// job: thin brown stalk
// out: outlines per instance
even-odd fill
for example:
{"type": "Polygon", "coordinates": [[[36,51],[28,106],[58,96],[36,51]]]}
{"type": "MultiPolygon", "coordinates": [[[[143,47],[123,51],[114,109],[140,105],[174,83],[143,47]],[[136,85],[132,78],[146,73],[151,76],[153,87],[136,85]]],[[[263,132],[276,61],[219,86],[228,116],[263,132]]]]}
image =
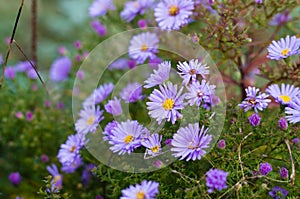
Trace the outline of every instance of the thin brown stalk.
{"type": "Polygon", "coordinates": [[[19,8],[17,16],[15,22],[12,34],[10,40],[7,52],[5,58],[5,60],[3,66],[2,73],[0,81],[0,89],[1,89],[3,84],[5,71],[7,64],[9,56],[11,51],[11,47],[14,40],[15,35],[18,24],[22,11],[23,6],[24,4],[24,0],[22,0],[19,8]]]}

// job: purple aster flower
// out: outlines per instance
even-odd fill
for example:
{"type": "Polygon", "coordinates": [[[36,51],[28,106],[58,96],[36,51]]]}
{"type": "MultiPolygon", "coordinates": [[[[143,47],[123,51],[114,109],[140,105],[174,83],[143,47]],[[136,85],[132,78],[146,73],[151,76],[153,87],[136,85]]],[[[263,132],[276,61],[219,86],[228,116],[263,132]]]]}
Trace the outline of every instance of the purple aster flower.
{"type": "Polygon", "coordinates": [[[278,186],[276,186],[271,189],[273,190],[269,192],[269,194],[272,198],[277,199],[283,199],[287,197],[288,193],[288,191],[278,186]]]}
{"type": "Polygon", "coordinates": [[[157,6],[154,11],[154,15],[158,24],[159,27],[163,30],[179,30],[181,26],[187,24],[189,19],[193,12],[194,6],[194,2],[191,0],[184,0],[186,1],[178,0],[162,0],[157,6]]]}
{"type": "Polygon", "coordinates": [[[198,81],[193,82],[190,86],[187,87],[188,93],[187,91],[186,98],[187,99],[190,106],[191,106],[195,104],[199,107],[203,100],[205,102],[210,102],[211,100],[210,101],[211,96],[213,96],[215,92],[215,85],[209,85],[209,83],[205,81],[207,80],[202,80],[201,83],[198,81]]]}
{"type": "Polygon", "coordinates": [[[82,60],[82,56],[79,54],[78,53],[75,57],[76,61],[81,62],[82,60]]]}
{"type": "Polygon", "coordinates": [[[6,68],[4,74],[6,78],[10,79],[14,79],[16,75],[16,72],[14,67],[9,66],[7,67],[6,68]]]}
{"type": "Polygon", "coordinates": [[[95,17],[102,16],[106,14],[108,10],[115,10],[115,7],[112,0],[95,0],[89,8],[89,13],[90,17],[95,17]]]}
{"type": "Polygon", "coordinates": [[[16,186],[20,184],[21,182],[21,176],[19,172],[13,172],[9,174],[8,178],[11,183],[16,186]]]}
{"type": "Polygon", "coordinates": [[[141,146],[142,137],[146,134],[150,133],[149,132],[147,128],[145,128],[136,121],[132,121],[128,120],[125,122],[118,123],[117,127],[113,128],[111,137],[110,138],[109,142],[112,146],[110,148],[114,153],[118,152],[120,153],[117,154],[122,155],[126,153],[130,154],[132,152],[137,148],[141,146]]]}
{"type": "Polygon", "coordinates": [[[138,24],[139,28],[143,29],[147,28],[147,20],[141,19],[138,21],[138,24]]]}
{"type": "Polygon", "coordinates": [[[83,102],[83,106],[94,106],[96,104],[100,103],[106,99],[109,94],[113,91],[114,87],[115,86],[111,83],[107,83],[109,84],[105,84],[101,85],[93,91],[93,93],[83,102]]]}
{"type": "Polygon", "coordinates": [[[71,69],[72,64],[71,60],[67,57],[63,57],[56,59],[52,64],[52,65],[50,69],[50,79],[55,82],[63,81],[66,80],[71,69]]]}
{"type": "Polygon", "coordinates": [[[300,139],[297,137],[295,138],[291,141],[295,144],[299,143],[300,139]]]}
{"type": "Polygon", "coordinates": [[[177,66],[178,70],[179,70],[178,74],[183,78],[183,84],[186,85],[190,83],[192,81],[196,81],[197,76],[202,76],[200,77],[205,78],[205,75],[209,74],[209,71],[207,66],[205,65],[207,64],[203,64],[197,59],[193,59],[188,62],[190,63],[184,62],[179,62],[177,66]]]}
{"type": "Polygon", "coordinates": [[[68,136],[68,138],[65,144],[61,144],[60,149],[58,153],[57,157],[62,165],[68,164],[72,164],[77,156],[80,156],[79,152],[86,142],[83,135],[78,134],[74,134],[76,135],[72,135],[68,136]]]}
{"type": "Polygon", "coordinates": [[[265,107],[266,108],[271,101],[270,99],[265,99],[270,95],[268,95],[264,93],[258,93],[259,91],[259,89],[254,87],[249,87],[245,89],[246,93],[246,97],[242,103],[238,105],[240,106],[239,107],[244,109],[245,112],[253,108],[255,112],[258,112],[258,110],[262,111],[265,107]]]}
{"type": "Polygon", "coordinates": [[[32,66],[31,65],[29,61],[22,61],[24,62],[19,62],[19,63],[15,65],[15,71],[18,72],[25,72],[30,69],[31,69],[32,66]]]}
{"type": "Polygon", "coordinates": [[[262,4],[263,0],[255,0],[256,3],[261,4],[262,4]]]}
{"type": "Polygon", "coordinates": [[[52,192],[55,192],[61,189],[62,187],[63,177],[59,172],[57,166],[54,164],[52,164],[50,168],[50,166],[47,166],[48,173],[49,172],[52,176],[53,178],[51,182],[52,186],[52,192]]]}
{"type": "Polygon", "coordinates": [[[162,62],[162,59],[158,57],[156,57],[154,58],[149,60],[148,62],[149,66],[153,69],[157,69],[159,64],[163,63],[162,62]]]}
{"type": "Polygon", "coordinates": [[[142,140],[142,145],[147,148],[146,150],[146,154],[148,154],[152,156],[158,155],[161,151],[161,144],[162,136],[157,134],[156,132],[155,134],[153,134],[147,139],[143,141],[142,140]]]}
{"type": "Polygon", "coordinates": [[[157,194],[159,193],[159,188],[158,190],[159,184],[160,183],[152,181],[148,181],[144,180],[141,184],[137,184],[134,186],[132,185],[131,184],[129,188],[122,190],[122,196],[119,198],[122,199],[134,199],[132,198],[139,199],[155,199],[157,194]]]}
{"type": "Polygon", "coordinates": [[[148,58],[151,59],[155,58],[158,51],[158,46],[159,40],[156,34],[155,33],[145,32],[146,33],[141,33],[132,37],[128,51],[129,55],[129,57],[136,61],[139,64],[143,64],[148,58]]]}
{"type": "Polygon", "coordinates": [[[271,164],[270,164],[267,162],[263,163],[260,163],[259,171],[261,175],[266,175],[270,172],[272,171],[272,167],[271,164]]]}
{"type": "Polygon", "coordinates": [[[280,170],[280,175],[282,179],[284,179],[288,178],[288,170],[284,167],[283,166],[280,170]]]}
{"type": "Polygon", "coordinates": [[[268,51],[268,53],[267,58],[272,59],[279,60],[283,58],[286,58],[293,55],[298,54],[300,53],[299,46],[300,48],[300,39],[295,36],[290,37],[289,34],[285,39],[283,38],[279,39],[281,40],[277,42],[273,40],[272,42],[267,49],[268,51]]]}
{"type": "Polygon", "coordinates": [[[272,84],[274,85],[270,85],[266,90],[266,92],[270,94],[271,96],[275,98],[276,101],[284,105],[286,105],[290,103],[293,99],[297,97],[297,95],[300,95],[300,90],[298,87],[294,87],[294,85],[286,84],[281,84],[281,89],[280,89],[278,84],[272,84]]]}
{"type": "Polygon", "coordinates": [[[115,116],[122,114],[121,100],[116,97],[114,97],[114,100],[109,100],[107,104],[105,106],[105,110],[109,113],[115,116]]]}
{"type": "Polygon", "coordinates": [[[173,125],[178,119],[182,118],[182,115],[178,111],[183,109],[185,105],[183,101],[185,97],[185,95],[181,95],[183,90],[183,86],[178,92],[177,85],[174,85],[170,82],[166,83],[168,84],[159,85],[160,90],[154,89],[154,90],[149,97],[150,102],[146,102],[148,111],[149,110],[148,114],[153,118],[157,120],[159,124],[161,123],[163,119],[167,119],[167,121],[171,121],[173,125]]]}
{"type": "Polygon", "coordinates": [[[162,168],[163,164],[163,162],[159,160],[155,160],[153,163],[153,166],[157,168],[162,168]]]}
{"type": "Polygon", "coordinates": [[[176,157],[182,157],[178,160],[182,160],[187,157],[186,161],[193,160],[194,162],[197,158],[199,160],[207,153],[204,149],[208,148],[211,140],[212,140],[212,136],[207,134],[208,129],[205,129],[203,125],[200,130],[199,125],[200,124],[196,123],[194,124],[190,124],[186,127],[181,127],[173,136],[171,152],[172,151],[176,153],[172,154],[176,157]]]}
{"type": "Polygon", "coordinates": [[[45,154],[42,154],[40,158],[43,163],[47,163],[49,161],[49,157],[45,154]]]}
{"type": "Polygon", "coordinates": [[[103,136],[104,134],[103,139],[104,141],[111,140],[111,137],[113,134],[112,130],[116,127],[118,126],[118,122],[114,120],[113,121],[107,124],[103,132],[103,136]]]}
{"type": "Polygon", "coordinates": [[[26,72],[27,76],[31,79],[37,79],[38,77],[38,75],[36,71],[32,68],[28,69],[26,72]]]}
{"type": "Polygon", "coordinates": [[[64,46],[60,46],[57,50],[59,55],[66,55],[67,51],[66,47],[64,46]]]}
{"type": "Polygon", "coordinates": [[[96,33],[100,36],[103,36],[107,34],[107,30],[106,27],[97,20],[95,20],[91,22],[91,26],[96,33]]]}
{"type": "Polygon", "coordinates": [[[299,96],[295,98],[294,98],[292,102],[288,105],[290,106],[285,108],[285,113],[287,114],[286,119],[291,123],[296,123],[300,122],[300,98],[299,96]]]}
{"type": "Polygon", "coordinates": [[[171,146],[172,146],[172,139],[166,139],[164,143],[166,144],[164,145],[171,146]]]}
{"type": "Polygon", "coordinates": [[[77,41],[74,42],[74,47],[77,49],[81,49],[82,47],[82,46],[81,42],[77,40],[77,41]]]}
{"type": "Polygon", "coordinates": [[[57,105],[57,109],[61,110],[62,108],[63,110],[64,104],[63,102],[59,102],[57,105]]]}
{"type": "Polygon", "coordinates": [[[21,111],[17,111],[19,112],[15,112],[17,113],[15,114],[16,118],[21,119],[25,118],[24,117],[23,113],[21,111]]]}
{"type": "Polygon", "coordinates": [[[215,190],[220,191],[227,188],[227,177],[229,173],[222,170],[216,169],[210,169],[206,174],[206,185],[209,189],[208,188],[208,193],[213,193],[214,191],[215,190]]]}
{"type": "Polygon", "coordinates": [[[128,63],[129,60],[125,58],[122,58],[118,59],[109,65],[109,70],[113,70],[115,69],[122,70],[127,69],[129,68],[128,63]]]}
{"type": "Polygon", "coordinates": [[[273,26],[279,26],[284,24],[289,21],[290,21],[291,18],[290,13],[289,11],[284,11],[286,12],[276,14],[271,20],[269,24],[273,26]]]}
{"type": "Polygon", "coordinates": [[[224,149],[226,147],[226,143],[225,140],[221,139],[223,140],[219,140],[217,146],[219,147],[217,148],[224,149]]]}
{"type": "Polygon", "coordinates": [[[83,80],[85,76],[85,75],[84,71],[80,70],[78,70],[76,74],[76,76],[79,80],[83,80]]]}
{"type": "Polygon", "coordinates": [[[140,100],[144,99],[144,96],[142,94],[142,85],[136,82],[134,83],[130,83],[124,88],[122,90],[120,94],[121,98],[127,103],[132,103],[137,101],[140,100]]]}
{"type": "Polygon", "coordinates": [[[47,99],[44,103],[44,106],[47,108],[51,107],[51,102],[48,100],[47,99]]]}
{"type": "Polygon", "coordinates": [[[171,66],[171,62],[165,61],[158,65],[158,69],[153,71],[154,73],[155,74],[151,74],[149,78],[143,83],[147,84],[143,87],[148,88],[149,88],[153,87],[157,85],[159,85],[165,82],[169,77],[171,66]]]}
{"type": "Polygon", "coordinates": [[[123,10],[120,14],[121,18],[126,21],[129,22],[133,20],[136,16],[138,14],[142,15],[144,14],[146,9],[151,7],[153,5],[154,1],[155,0],[138,0],[134,1],[130,1],[126,2],[123,10]]]}
{"type": "Polygon", "coordinates": [[[29,112],[26,112],[26,119],[27,121],[31,121],[33,118],[33,113],[31,111],[27,111],[29,112]]]}
{"type": "Polygon", "coordinates": [[[278,121],[279,126],[282,130],[286,130],[288,127],[288,123],[286,119],[284,118],[280,118],[278,121]]]}
{"type": "Polygon", "coordinates": [[[95,167],[96,169],[96,165],[92,164],[89,164],[85,166],[83,171],[82,173],[81,180],[84,186],[86,186],[90,183],[91,177],[91,172],[95,167]]]}
{"type": "Polygon", "coordinates": [[[85,134],[84,135],[90,132],[95,132],[100,121],[101,121],[105,118],[102,116],[103,112],[104,111],[100,111],[100,107],[98,105],[96,109],[95,106],[91,106],[87,107],[84,107],[84,109],[80,111],[79,116],[80,114],[80,118],[76,121],[75,126],[76,131],[81,134],[85,134]]]}
{"type": "Polygon", "coordinates": [[[61,170],[64,172],[70,174],[68,173],[73,173],[77,170],[76,169],[80,167],[83,163],[81,156],[76,156],[72,163],[70,164],[63,164],[61,170]]]}
{"type": "Polygon", "coordinates": [[[248,118],[251,125],[254,126],[258,126],[259,125],[261,120],[260,116],[256,113],[253,114],[248,118]]]}

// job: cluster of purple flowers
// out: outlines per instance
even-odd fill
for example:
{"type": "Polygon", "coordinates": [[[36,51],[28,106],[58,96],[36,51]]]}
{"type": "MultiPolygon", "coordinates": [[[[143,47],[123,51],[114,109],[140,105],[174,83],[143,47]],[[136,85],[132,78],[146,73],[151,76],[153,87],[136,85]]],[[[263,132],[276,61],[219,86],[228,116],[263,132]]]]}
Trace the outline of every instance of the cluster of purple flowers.
{"type": "MultiPolygon", "coordinates": [[[[285,107],[286,118],[290,123],[296,123],[300,122],[300,88],[293,86],[295,85],[285,84],[282,83],[280,87],[278,84],[273,84],[266,88],[266,93],[259,93],[259,89],[254,87],[249,87],[245,89],[246,93],[246,97],[239,105],[239,107],[244,109],[245,112],[253,108],[256,113],[249,117],[249,121],[253,127],[259,125],[261,119],[259,115],[258,116],[258,111],[262,111],[263,109],[267,108],[272,99],[268,99],[269,95],[278,103],[285,107]]],[[[280,118],[278,122],[281,129],[285,130],[289,127],[285,119],[285,118],[280,118]]]]}
{"type": "MultiPolygon", "coordinates": [[[[37,79],[38,77],[37,73],[36,72],[32,66],[29,61],[22,61],[13,66],[7,66],[4,72],[4,76],[8,79],[14,79],[18,73],[24,73],[31,79],[37,79]]],[[[35,64],[32,61],[30,62],[33,64],[35,64]]],[[[0,61],[1,63],[1,58],[0,61]]]]}

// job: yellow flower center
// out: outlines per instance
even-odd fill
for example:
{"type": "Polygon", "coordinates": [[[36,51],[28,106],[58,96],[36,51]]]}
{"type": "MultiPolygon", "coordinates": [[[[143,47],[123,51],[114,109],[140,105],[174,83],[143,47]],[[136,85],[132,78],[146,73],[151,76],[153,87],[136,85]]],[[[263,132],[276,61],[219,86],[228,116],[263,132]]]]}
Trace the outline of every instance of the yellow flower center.
{"type": "Polygon", "coordinates": [[[154,153],[157,153],[159,150],[159,146],[157,145],[152,148],[151,147],[151,151],[154,153]]]}
{"type": "Polygon", "coordinates": [[[60,180],[61,180],[61,176],[59,175],[55,175],[53,179],[53,182],[54,184],[60,180]]]}
{"type": "Polygon", "coordinates": [[[92,125],[94,122],[95,118],[96,117],[92,116],[87,120],[87,124],[89,125],[92,125]]]}
{"type": "Polygon", "coordinates": [[[251,98],[251,100],[250,98],[248,102],[251,104],[255,105],[257,103],[255,99],[256,98],[251,98]]]}
{"type": "Polygon", "coordinates": [[[76,146],[73,146],[68,150],[72,153],[76,150],[76,146]]]}
{"type": "Polygon", "coordinates": [[[169,15],[171,16],[175,16],[179,13],[179,9],[178,6],[173,5],[173,7],[172,5],[169,9],[169,15]]]}
{"type": "Polygon", "coordinates": [[[124,142],[127,144],[133,141],[134,139],[135,138],[131,135],[127,135],[124,139],[124,142]]]}
{"type": "Polygon", "coordinates": [[[136,195],[136,199],[145,199],[146,197],[144,191],[139,191],[136,195]]]}
{"type": "Polygon", "coordinates": [[[291,101],[291,97],[290,97],[286,95],[282,95],[278,97],[285,103],[287,103],[291,101]]]}
{"type": "Polygon", "coordinates": [[[145,51],[144,52],[148,50],[148,45],[145,44],[141,46],[141,51],[145,51]]]}
{"type": "Polygon", "coordinates": [[[196,74],[196,70],[194,69],[193,69],[189,71],[189,74],[192,75],[196,74]]]}
{"type": "Polygon", "coordinates": [[[175,103],[173,99],[166,99],[162,106],[164,106],[162,107],[166,110],[171,110],[173,108],[174,104],[175,103]]]}
{"type": "Polygon", "coordinates": [[[288,48],[287,48],[283,50],[282,49],[281,53],[284,57],[285,56],[289,53],[290,49],[288,48]]]}

